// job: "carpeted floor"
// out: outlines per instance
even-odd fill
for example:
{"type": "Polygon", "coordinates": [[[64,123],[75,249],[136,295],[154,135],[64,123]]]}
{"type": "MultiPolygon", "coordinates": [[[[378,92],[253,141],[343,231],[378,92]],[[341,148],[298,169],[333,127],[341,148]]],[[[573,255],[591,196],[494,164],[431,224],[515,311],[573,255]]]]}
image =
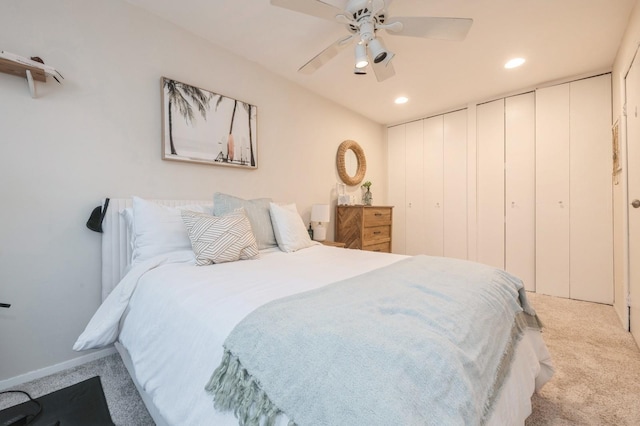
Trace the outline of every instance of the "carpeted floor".
{"type": "MultiPolygon", "coordinates": [[[[28,392],[34,398],[41,396],[90,378],[94,376],[100,376],[105,397],[114,423],[119,426],[153,426],[154,423],[144,405],[118,353],[111,355],[65,371],[20,385],[14,388],[28,392]]],[[[26,397],[19,395],[3,395],[0,399],[0,409],[8,407],[25,401],[26,397]]]]}
{"type": "MultiPolygon", "coordinates": [[[[558,298],[530,293],[529,298],[545,325],[544,338],[549,348],[556,370],[555,376],[533,399],[533,413],[526,422],[525,426],[554,425],[610,425],[625,426],[640,425],[640,352],[630,334],[623,331],[612,306],[558,298]]],[[[97,375],[101,376],[104,392],[115,424],[125,426],[145,426],[153,424],[118,354],[114,354],[78,367],[18,386],[37,397],[97,375]]],[[[0,399],[0,409],[22,402],[18,397],[5,397],[0,399]]]]}
{"type": "Polygon", "coordinates": [[[640,352],[631,335],[624,331],[612,306],[559,298],[529,293],[529,298],[545,326],[543,335],[552,357],[556,371],[554,376],[533,399],[533,412],[526,422],[526,426],[555,425],[640,425],[640,352]]]}

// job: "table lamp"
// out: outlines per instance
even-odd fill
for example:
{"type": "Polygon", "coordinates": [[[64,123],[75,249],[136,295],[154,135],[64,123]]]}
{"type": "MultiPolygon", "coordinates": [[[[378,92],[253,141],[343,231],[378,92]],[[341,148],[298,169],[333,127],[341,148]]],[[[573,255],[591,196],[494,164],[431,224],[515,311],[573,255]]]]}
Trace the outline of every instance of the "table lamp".
{"type": "Polygon", "coordinates": [[[330,206],[327,204],[315,204],[312,206],[311,217],[311,223],[317,223],[313,228],[313,239],[316,241],[324,241],[326,238],[326,227],[322,224],[330,222],[330,206]]]}

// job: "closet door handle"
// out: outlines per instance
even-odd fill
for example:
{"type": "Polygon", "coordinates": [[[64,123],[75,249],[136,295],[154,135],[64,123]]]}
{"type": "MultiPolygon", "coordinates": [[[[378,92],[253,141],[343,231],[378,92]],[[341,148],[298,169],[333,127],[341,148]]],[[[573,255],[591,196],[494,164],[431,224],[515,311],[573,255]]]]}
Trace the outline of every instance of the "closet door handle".
{"type": "Polygon", "coordinates": [[[640,208],[640,200],[636,199],[634,200],[633,200],[631,204],[633,208],[640,208]]]}

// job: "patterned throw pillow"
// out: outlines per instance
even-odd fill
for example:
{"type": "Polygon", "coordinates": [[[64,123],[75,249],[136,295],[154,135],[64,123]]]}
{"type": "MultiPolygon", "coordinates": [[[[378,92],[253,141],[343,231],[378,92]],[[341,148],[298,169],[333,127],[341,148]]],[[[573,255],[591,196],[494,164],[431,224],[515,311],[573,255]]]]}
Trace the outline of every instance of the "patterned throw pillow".
{"type": "Polygon", "coordinates": [[[185,210],[181,212],[182,218],[187,228],[198,266],[209,265],[213,263],[221,263],[254,258],[259,255],[255,237],[244,210],[240,209],[225,216],[211,216],[206,214],[185,210]]]}

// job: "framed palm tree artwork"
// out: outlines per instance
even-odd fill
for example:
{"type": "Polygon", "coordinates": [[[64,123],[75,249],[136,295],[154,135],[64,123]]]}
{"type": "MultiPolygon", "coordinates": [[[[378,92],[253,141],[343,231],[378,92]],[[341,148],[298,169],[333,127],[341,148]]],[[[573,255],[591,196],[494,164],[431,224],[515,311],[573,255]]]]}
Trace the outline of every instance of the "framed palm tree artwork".
{"type": "Polygon", "coordinates": [[[163,128],[162,145],[162,158],[166,160],[182,161],[256,169],[258,165],[257,158],[257,106],[174,80],[162,77],[162,124],[163,128]]]}

